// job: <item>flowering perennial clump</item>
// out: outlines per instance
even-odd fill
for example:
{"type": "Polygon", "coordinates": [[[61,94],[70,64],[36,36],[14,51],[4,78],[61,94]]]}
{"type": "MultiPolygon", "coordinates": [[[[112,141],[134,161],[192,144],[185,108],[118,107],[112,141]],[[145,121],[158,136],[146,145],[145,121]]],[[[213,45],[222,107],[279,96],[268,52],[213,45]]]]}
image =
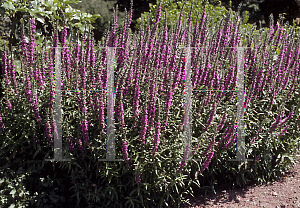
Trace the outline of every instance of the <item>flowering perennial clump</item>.
{"type": "MultiPolygon", "coordinates": [[[[32,110],[36,123],[43,124],[47,141],[53,143],[54,134],[57,134],[57,125],[54,119],[55,94],[53,89],[55,81],[55,59],[57,47],[61,47],[61,90],[75,90],[74,98],[79,114],[79,128],[77,136],[67,133],[67,143],[73,153],[77,145],[83,154],[93,138],[89,136],[98,126],[105,135],[106,124],[105,119],[106,105],[108,54],[108,47],[117,47],[114,51],[116,58],[115,80],[116,108],[116,123],[122,128],[122,150],[123,160],[130,166],[130,150],[133,138],[127,137],[129,123],[134,122],[133,131],[139,131],[137,136],[141,146],[135,147],[152,153],[152,159],[160,157],[159,152],[168,133],[173,130],[174,120],[181,121],[173,116],[180,103],[178,99],[184,97],[185,64],[184,51],[180,51],[180,45],[193,48],[191,53],[193,88],[201,90],[193,92],[193,99],[200,103],[200,107],[192,110],[199,113],[200,119],[207,118],[202,124],[206,133],[214,129],[215,135],[209,138],[209,145],[201,155],[204,159],[201,169],[201,173],[208,167],[216,151],[222,151],[231,147],[236,140],[235,125],[229,124],[228,114],[220,109],[221,98],[234,98],[233,91],[227,94],[221,91],[235,88],[237,79],[237,64],[236,53],[242,39],[244,46],[248,46],[245,55],[244,66],[247,77],[246,95],[244,105],[245,109],[259,97],[266,94],[270,95],[270,102],[267,109],[270,113],[276,96],[282,91],[289,87],[289,97],[299,82],[299,60],[296,55],[300,53],[300,46],[280,25],[276,25],[267,35],[266,39],[260,46],[254,39],[243,37],[240,31],[240,20],[229,13],[220,26],[211,30],[208,26],[208,15],[205,7],[193,30],[192,19],[192,7],[187,22],[182,23],[183,15],[182,10],[174,31],[168,31],[167,27],[162,28],[158,27],[161,16],[161,4],[159,4],[153,27],[142,28],[138,36],[130,36],[128,32],[132,17],[132,9],[129,17],[124,22],[124,26],[119,35],[117,31],[117,15],[114,20],[106,39],[96,45],[90,31],[77,35],[75,43],[66,41],[69,34],[66,25],[63,25],[60,42],[57,26],[53,34],[50,51],[45,44],[41,52],[37,50],[35,39],[36,28],[34,19],[30,19],[30,30],[29,38],[22,34],[20,57],[22,62],[21,71],[25,78],[24,84],[26,101],[32,110]],[[46,118],[42,118],[39,99],[46,94],[48,101],[46,118]],[[270,54],[278,53],[277,61],[271,60],[270,54]],[[43,55],[41,63],[37,58],[38,53],[43,55]],[[132,106],[129,110],[125,108],[125,103],[127,107],[129,102],[132,106]],[[211,111],[203,111],[211,104],[211,111]],[[219,113],[224,113],[221,119],[217,119],[219,113]],[[160,109],[163,109],[163,115],[160,119],[160,109]],[[97,92],[91,94],[90,88],[97,92]],[[222,92],[212,92],[218,89],[222,92]],[[186,24],[188,29],[183,29],[186,24]],[[152,146],[152,152],[148,148],[152,146]],[[189,31],[193,31],[192,36],[189,31]]],[[[15,78],[15,69],[13,56],[8,61],[8,52],[4,50],[2,65],[6,86],[12,85],[16,93],[21,93],[15,78]]],[[[288,123],[295,113],[293,109],[285,119],[283,111],[270,126],[269,133],[275,132],[280,126],[285,126],[278,136],[286,133],[289,127],[288,123]]],[[[14,100],[6,96],[6,108],[12,113],[14,100]]],[[[183,161],[180,165],[180,169],[187,167],[186,154],[193,146],[189,146],[184,152],[183,161]]],[[[2,116],[4,111],[0,111],[0,130],[5,128],[2,116]]],[[[251,141],[255,142],[261,133],[261,128],[251,141]]],[[[140,172],[136,177],[136,182],[141,183],[140,172]]],[[[198,142],[194,150],[198,150],[200,146],[198,142]]]]}

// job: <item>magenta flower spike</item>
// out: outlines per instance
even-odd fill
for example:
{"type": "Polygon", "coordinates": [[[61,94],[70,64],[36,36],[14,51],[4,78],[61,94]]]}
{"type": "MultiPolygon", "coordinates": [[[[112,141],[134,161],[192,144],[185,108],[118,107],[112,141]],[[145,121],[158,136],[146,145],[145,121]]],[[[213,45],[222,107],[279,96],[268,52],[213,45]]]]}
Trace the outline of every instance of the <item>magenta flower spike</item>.
{"type": "Polygon", "coordinates": [[[103,131],[105,127],[104,112],[104,105],[102,99],[100,102],[100,117],[99,118],[100,126],[102,126],[103,131]]]}
{"type": "Polygon", "coordinates": [[[200,171],[201,175],[208,166],[209,165],[214,154],[214,147],[212,142],[209,147],[209,150],[208,151],[212,150],[211,151],[207,156],[204,162],[201,167],[200,171]]]}
{"type": "Polygon", "coordinates": [[[125,125],[124,116],[124,111],[122,99],[123,95],[122,97],[122,91],[121,94],[121,98],[120,103],[121,101],[120,106],[120,112],[119,110],[120,114],[121,125],[124,129],[125,125]]]}
{"type": "MultiPolygon", "coordinates": [[[[139,116],[139,101],[140,93],[141,93],[138,81],[139,79],[139,70],[136,70],[136,72],[134,82],[135,89],[134,93],[133,106],[133,116],[135,121],[135,125],[136,125],[137,119],[139,116]]],[[[136,60],[135,58],[134,65],[134,69],[136,69],[136,60]]]]}
{"type": "Polygon", "coordinates": [[[74,143],[73,142],[70,137],[70,134],[69,136],[68,134],[67,139],[68,137],[67,142],[69,146],[71,151],[74,153],[75,149],[74,143]]]}
{"type": "MultiPolygon", "coordinates": [[[[11,83],[11,79],[10,79],[12,70],[11,72],[9,65],[8,67],[7,53],[5,48],[7,47],[4,47],[4,54],[2,58],[2,67],[3,71],[2,72],[4,76],[6,82],[6,86],[8,86],[5,88],[10,88],[8,87],[11,83]]],[[[7,106],[7,110],[8,108],[11,113],[12,111],[12,106],[10,100],[8,98],[8,94],[7,96],[7,100],[6,102],[7,106]]],[[[1,117],[1,121],[2,123],[2,119],[1,117]]],[[[1,126],[1,122],[0,124],[1,126]]]]}
{"type": "Polygon", "coordinates": [[[47,120],[46,127],[46,136],[47,140],[51,142],[52,143],[53,142],[52,129],[49,123],[49,120],[47,120]]]}
{"type": "Polygon", "coordinates": [[[145,108],[144,117],[143,115],[142,124],[140,136],[140,140],[143,146],[145,145],[145,139],[148,123],[148,115],[147,108],[145,108]]]}
{"type": "Polygon", "coordinates": [[[140,173],[139,173],[135,175],[135,180],[137,184],[141,182],[141,177],[140,179],[141,175],[140,173]]]}
{"type": "Polygon", "coordinates": [[[81,140],[82,139],[78,139],[74,138],[77,140],[77,144],[79,148],[82,153],[85,153],[85,148],[84,150],[83,144],[81,140]]]}
{"type": "Polygon", "coordinates": [[[17,88],[17,84],[15,74],[15,65],[14,60],[13,51],[11,51],[11,58],[9,66],[10,70],[9,69],[11,76],[11,82],[13,85],[14,90],[18,95],[19,93],[17,88]]]}
{"type": "Polygon", "coordinates": [[[38,73],[35,72],[34,60],[36,48],[35,39],[35,27],[36,29],[35,23],[35,19],[30,19],[30,26],[31,30],[30,31],[30,35],[29,48],[29,55],[28,59],[29,71],[29,75],[30,79],[35,78],[33,79],[38,80],[38,73]]]}
{"type": "Polygon", "coordinates": [[[87,120],[84,120],[81,125],[81,128],[83,139],[86,145],[90,144],[89,143],[89,139],[88,128],[88,124],[87,120]]]}
{"type": "Polygon", "coordinates": [[[122,150],[123,158],[127,165],[129,166],[129,160],[128,153],[127,142],[124,138],[122,141],[122,150]]]}
{"type": "Polygon", "coordinates": [[[42,121],[41,116],[40,118],[38,109],[37,105],[38,107],[37,93],[35,90],[34,95],[34,102],[32,103],[33,107],[34,115],[35,113],[35,118],[38,123],[42,121]]]}
{"type": "Polygon", "coordinates": [[[261,156],[260,153],[256,158],[255,163],[258,163],[261,156]]]}
{"type": "Polygon", "coordinates": [[[10,79],[10,77],[8,65],[7,54],[6,50],[4,50],[4,53],[2,59],[2,74],[4,75],[6,83],[6,87],[7,86],[11,84],[10,79]]]}
{"type": "Polygon", "coordinates": [[[160,127],[161,129],[160,125],[160,121],[158,121],[155,127],[155,133],[153,141],[153,152],[152,150],[153,158],[156,154],[156,152],[158,148],[159,143],[160,131],[160,127]]]}
{"type": "Polygon", "coordinates": [[[0,115],[0,129],[4,129],[5,127],[5,126],[2,119],[1,112],[0,115]]]}

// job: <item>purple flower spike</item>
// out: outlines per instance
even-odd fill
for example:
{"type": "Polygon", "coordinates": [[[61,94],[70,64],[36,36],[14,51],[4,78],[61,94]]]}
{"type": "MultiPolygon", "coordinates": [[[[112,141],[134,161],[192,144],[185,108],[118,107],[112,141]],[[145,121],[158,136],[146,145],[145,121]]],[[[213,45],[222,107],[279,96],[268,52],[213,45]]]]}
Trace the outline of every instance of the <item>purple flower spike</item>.
{"type": "Polygon", "coordinates": [[[123,151],[122,155],[123,153],[123,158],[129,167],[129,163],[128,152],[127,143],[125,139],[123,139],[122,142],[122,153],[123,151]]]}
{"type": "Polygon", "coordinates": [[[0,129],[6,128],[5,127],[5,126],[2,119],[1,114],[0,115],[0,129]]]}
{"type": "Polygon", "coordinates": [[[140,183],[141,181],[140,175],[141,176],[139,172],[135,177],[135,179],[136,183],[140,183]]]}
{"type": "Polygon", "coordinates": [[[7,107],[10,111],[11,113],[12,107],[11,102],[8,100],[7,101],[7,107]]]}

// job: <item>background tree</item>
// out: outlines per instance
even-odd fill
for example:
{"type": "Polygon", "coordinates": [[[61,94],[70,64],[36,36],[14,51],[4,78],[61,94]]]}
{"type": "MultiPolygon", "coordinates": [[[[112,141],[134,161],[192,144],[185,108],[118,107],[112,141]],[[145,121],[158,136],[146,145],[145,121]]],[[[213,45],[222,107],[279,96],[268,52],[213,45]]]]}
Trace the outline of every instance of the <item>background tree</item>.
{"type": "MultiPolygon", "coordinates": [[[[110,1],[102,0],[83,0],[77,4],[70,4],[75,8],[79,10],[93,14],[100,14],[102,18],[97,18],[93,26],[95,27],[93,31],[95,40],[98,41],[104,36],[106,28],[108,30],[113,18],[113,9],[118,3],[118,9],[117,13],[118,17],[118,27],[122,27],[123,21],[125,17],[125,7],[128,13],[130,10],[130,4],[131,0],[114,0],[110,1]]],[[[137,24],[137,20],[141,15],[143,13],[149,11],[150,7],[149,8],[149,3],[155,4],[157,0],[133,0],[133,12],[132,21],[130,27],[133,33],[136,31],[135,25],[137,24]]]]}
{"type": "MultiPolygon", "coordinates": [[[[285,20],[289,22],[291,26],[296,18],[300,18],[300,0],[221,0],[221,4],[227,8],[227,9],[231,8],[235,11],[237,11],[238,5],[242,3],[241,12],[248,11],[249,13],[249,19],[248,23],[255,24],[259,26],[261,21],[262,27],[269,27],[269,17],[272,12],[274,16],[274,22],[277,22],[279,19],[279,14],[285,13],[285,20]]],[[[300,26],[300,24],[297,25],[300,26]]]]}

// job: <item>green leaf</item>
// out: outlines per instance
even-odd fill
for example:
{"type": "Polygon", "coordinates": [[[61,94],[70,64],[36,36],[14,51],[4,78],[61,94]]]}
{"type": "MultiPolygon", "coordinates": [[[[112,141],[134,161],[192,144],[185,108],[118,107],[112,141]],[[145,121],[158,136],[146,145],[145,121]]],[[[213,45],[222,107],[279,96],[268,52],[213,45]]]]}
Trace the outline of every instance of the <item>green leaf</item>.
{"type": "Polygon", "coordinates": [[[83,2],[79,0],[70,0],[68,1],[64,1],[64,4],[79,3],[83,2]]]}
{"type": "Polygon", "coordinates": [[[132,190],[129,195],[130,197],[135,191],[136,193],[136,188],[132,190]]]}
{"type": "Polygon", "coordinates": [[[13,190],[12,189],[10,193],[14,198],[14,196],[16,192],[16,190],[14,189],[13,190]]]}
{"type": "Polygon", "coordinates": [[[138,192],[138,196],[140,196],[140,187],[138,185],[137,192],[138,192]]]}
{"type": "Polygon", "coordinates": [[[3,8],[10,10],[8,9],[12,10],[15,10],[15,8],[13,4],[11,3],[13,2],[8,2],[6,0],[2,6],[3,7],[5,7],[3,8]]]}
{"type": "Polygon", "coordinates": [[[131,198],[130,197],[130,201],[131,203],[133,208],[134,208],[134,204],[131,198]]]}
{"type": "Polygon", "coordinates": [[[37,17],[36,19],[40,22],[44,24],[45,24],[44,18],[41,18],[37,17]]]}
{"type": "Polygon", "coordinates": [[[53,14],[55,19],[63,20],[57,15],[56,16],[56,11],[54,11],[53,14]]]}
{"type": "Polygon", "coordinates": [[[84,25],[83,27],[82,23],[79,22],[72,25],[78,28],[82,31],[84,30],[84,25]]]}
{"type": "Polygon", "coordinates": [[[37,157],[36,156],[39,152],[39,150],[37,149],[34,154],[33,158],[37,157]]]}
{"type": "Polygon", "coordinates": [[[45,6],[51,8],[55,5],[54,4],[53,0],[49,0],[45,2],[45,6]]]}
{"type": "Polygon", "coordinates": [[[14,11],[27,12],[28,12],[29,9],[27,8],[18,8],[14,11]]]}
{"type": "Polygon", "coordinates": [[[33,2],[32,0],[32,5],[34,9],[38,9],[39,7],[38,2],[35,0],[33,2]]]}

